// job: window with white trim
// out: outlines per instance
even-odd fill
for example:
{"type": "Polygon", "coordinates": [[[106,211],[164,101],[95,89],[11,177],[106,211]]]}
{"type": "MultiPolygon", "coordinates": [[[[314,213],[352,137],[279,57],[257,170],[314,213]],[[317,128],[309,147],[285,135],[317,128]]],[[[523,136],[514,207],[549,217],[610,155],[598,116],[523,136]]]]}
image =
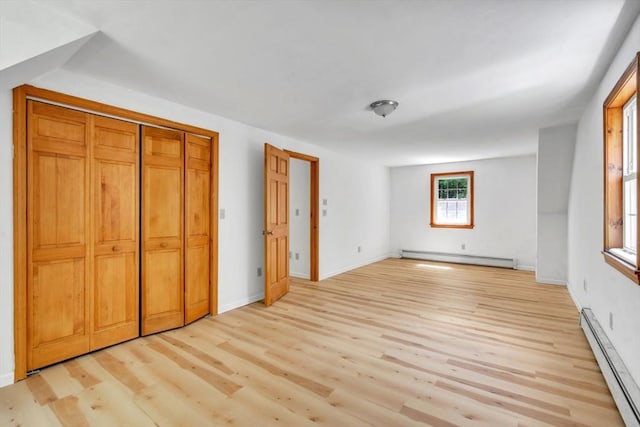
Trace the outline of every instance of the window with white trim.
{"type": "Polygon", "coordinates": [[[603,222],[603,254],[605,262],[635,282],[640,284],[640,254],[638,250],[638,234],[640,225],[638,215],[638,180],[637,175],[638,151],[638,99],[636,95],[639,87],[640,67],[640,52],[634,58],[617,82],[605,100],[603,106],[604,153],[603,166],[604,184],[603,205],[604,209],[603,222]]]}
{"type": "Polygon", "coordinates": [[[443,228],[473,228],[473,171],[463,171],[465,172],[445,173],[441,173],[431,174],[431,226],[443,228]]]}

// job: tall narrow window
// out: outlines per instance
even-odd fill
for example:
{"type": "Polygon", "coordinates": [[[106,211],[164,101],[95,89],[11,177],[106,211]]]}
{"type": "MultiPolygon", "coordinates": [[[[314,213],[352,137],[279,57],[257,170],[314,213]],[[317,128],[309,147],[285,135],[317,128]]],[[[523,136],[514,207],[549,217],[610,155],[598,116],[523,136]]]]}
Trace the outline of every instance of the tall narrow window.
{"type": "Polygon", "coordinates": [[[625,105],[623,109],[623,184],[624,188],[623,195],[623,228],[624,232],[623,243],[623,250],[635,257],[637,250],[637,152],[636,148],[637,144],[636,101],[636,96],[633,96],[625,105]]]}
{"type": "Polygon", "coordinates": [[[603,255],[607,263],[637,283],[640,283],[640,259],[638,251],[638,179],[637,175],[638,151],[638,117],[637,101],[639,68],[638,54],[634,59],[613,88],[603,105],[604,119],[604,216],[603,255]]]}
{"type": "Polygon", "coordinates": [[[431,226],[438,228],[473,228],[473,171],[464,171],[466,172],[444,173],[431,174],[431,226]]]}

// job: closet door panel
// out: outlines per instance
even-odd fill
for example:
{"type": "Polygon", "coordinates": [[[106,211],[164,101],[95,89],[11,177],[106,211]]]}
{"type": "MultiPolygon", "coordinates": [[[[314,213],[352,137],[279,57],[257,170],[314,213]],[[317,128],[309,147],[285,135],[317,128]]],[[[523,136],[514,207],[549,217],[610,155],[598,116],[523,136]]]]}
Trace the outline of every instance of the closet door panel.
{"type": "Polygon", "coordinates": [[[186,238],[186,247],[185,310],[185,322],[189,323],[209,313],[210,297],[210,229],[211,216],[210,205],[211,194],[210,187],[210,169],[211,143],[209,139],[187,134],[185,138],[186,148],[186,238]]]}
{"type": "Polygon", "coordinates": [[[145,234],[149,243],[171,243],[177,247],[181,246],[183,200],[177,197],[182,195],[183,185],[182,168],[165,166],[161,167],[148,165],[145,167],[144,194],[145,206],[151,208],[152,212],[145,212],[144,223],[145,234]]]}
{"type": "Polygon", "coordinates": [[[34,225],[33,232],[33,247],[35,251],[45,252],[50,249],[73,248],[83,251],[86,237],[85,225],[86,221],[85,213],[86,191],[84,183],[86,179],[86,158],[56,153],[35,151],[32,156],[33,161],[32,180],[34,225]]]}
{"type": "Polygon", "coordinates": [[[137,337],[139,333],[139,194],[138,125],[114,119],[102,117],[95,117],[93,144],[94,148],[94,216],[95,220],[94,241],[94,268],[92,310],[92,325],[91,348],[96,349],[137,337]]]}
{"type": "Polygon", "coordinates": [[[28,254],[27,281],[27,370],[33,370],[89,351],[89,292],[88,283],[91,277],[91,267],[89,260],[90,221],[89,150],[87,142],[91,133],[87,114],[28,100],[27,156],[28,172],[27,250],[28,254]]]}
{"type": "Polygon", "coordinates": [[[171,130],[143,127],[143,145],[142,228],[143,250],[142,287],[142,331],[144,335],[184,325],[184,143],[183,133],[171,130]]]}

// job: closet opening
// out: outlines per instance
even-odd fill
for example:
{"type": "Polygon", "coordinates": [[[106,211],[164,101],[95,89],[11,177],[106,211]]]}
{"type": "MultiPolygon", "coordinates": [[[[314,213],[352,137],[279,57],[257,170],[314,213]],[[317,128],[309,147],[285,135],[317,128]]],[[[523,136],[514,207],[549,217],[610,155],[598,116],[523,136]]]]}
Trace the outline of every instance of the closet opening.
{"type": "Polygon", "coordinates": [[[14,88],[14,174],[14,327],[15,381],[25,378],[28,371],[146,334],[185,325],[207,314],[217,314],[217,237],[218,177],[218,133],[208,130],[28,85],[14,88]],[[62,286],[46,286],[58,282],[62,286]]]}

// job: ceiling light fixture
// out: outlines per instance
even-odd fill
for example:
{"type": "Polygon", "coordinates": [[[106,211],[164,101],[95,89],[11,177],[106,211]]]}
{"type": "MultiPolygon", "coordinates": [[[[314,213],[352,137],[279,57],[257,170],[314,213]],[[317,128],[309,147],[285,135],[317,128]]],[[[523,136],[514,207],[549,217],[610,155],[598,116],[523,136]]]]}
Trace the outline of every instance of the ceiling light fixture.
{"type": "Polygon", "coordinates": [[[391,113],[396,109],[399,104],[397,101],[389,100],[380,100],[374,102],[370,104],[370,108],[379,116],[385,117],[391,113]]]}

